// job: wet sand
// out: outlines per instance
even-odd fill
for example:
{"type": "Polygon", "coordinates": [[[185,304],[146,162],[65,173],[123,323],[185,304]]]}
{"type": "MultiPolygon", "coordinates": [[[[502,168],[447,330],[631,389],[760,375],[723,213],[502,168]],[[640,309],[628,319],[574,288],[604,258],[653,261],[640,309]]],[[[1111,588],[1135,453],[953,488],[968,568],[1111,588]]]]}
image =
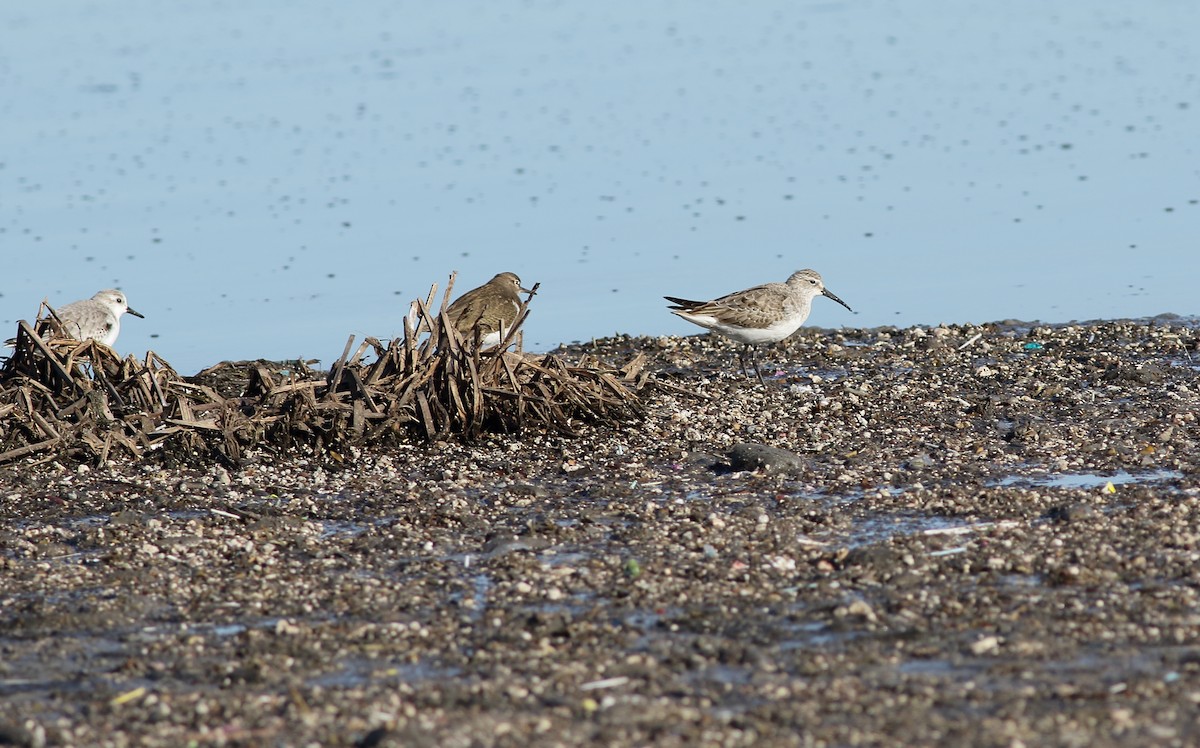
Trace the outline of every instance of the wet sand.
{"type": "Polygon", "coordinates": [[[707,338],[613,338],[566,351],[620,362],[644,350],[670,388],[648,394],[646,419],[622,428],[583,427],[577,438],[528,432],[467,445],[448,443],[314,455],[258,451],[236,466],[168,466],[155,458],[90,467],[66,462],[0,467],[0,744],[31,745],[897,745],[1193,745],[1200,741],[1200,356],[1195,325],[1165,316],[1151,321],[806,331],[761,354],[768,387],[738,374],[736,346],[707,338]]]}

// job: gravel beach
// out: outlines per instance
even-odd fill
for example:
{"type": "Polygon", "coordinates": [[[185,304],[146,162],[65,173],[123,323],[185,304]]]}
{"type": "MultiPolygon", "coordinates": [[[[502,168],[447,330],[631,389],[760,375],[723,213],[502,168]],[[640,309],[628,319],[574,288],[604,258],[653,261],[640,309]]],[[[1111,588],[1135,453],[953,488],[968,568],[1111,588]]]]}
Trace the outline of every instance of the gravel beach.
{"type": "Polygon", "coordinates": [[[758,355],[767,386],[738,372],[738,345],[718,339],[617,337],[561,350],[567,360],[587,355],[618,364],[643,351],[663,385],[645,393],[645,419],[620,427],[582,426],[576,437],[537,433],[319,454],[253,452],[236,465],[170,464],[156,457],[97,465],[32,460],[0,467],[0,745],[137,746],[969,745],[982,746],[1186,746],[1200,744],[1200,355],[1195,320],[1165,315],[1153,320],[826,330],[809,328],[758,355]]]}

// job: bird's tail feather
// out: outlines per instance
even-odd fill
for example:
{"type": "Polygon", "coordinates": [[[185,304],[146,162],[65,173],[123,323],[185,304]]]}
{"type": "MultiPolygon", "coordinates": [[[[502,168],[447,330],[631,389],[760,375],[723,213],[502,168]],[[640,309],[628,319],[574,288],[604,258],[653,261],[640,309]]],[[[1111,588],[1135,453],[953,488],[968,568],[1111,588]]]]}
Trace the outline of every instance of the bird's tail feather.
{"type": "Polygon", "coordinates": [[[673,302],[673,306],[668,307],[669,309],[678,310],[689,311],[706,303],[704,302],[690,300],[668,296],[663,296],[666,300],[673,302]]]}

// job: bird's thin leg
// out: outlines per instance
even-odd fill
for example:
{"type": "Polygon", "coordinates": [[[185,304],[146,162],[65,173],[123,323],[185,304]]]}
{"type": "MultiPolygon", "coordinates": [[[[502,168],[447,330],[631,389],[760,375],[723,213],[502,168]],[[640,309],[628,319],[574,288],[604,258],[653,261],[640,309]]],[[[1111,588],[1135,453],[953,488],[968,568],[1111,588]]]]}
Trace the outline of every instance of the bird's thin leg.
{"type": "Polygon", "coordinates": [[[765,381],[760,371],[756,360],[753,355],[751,343],[744,344],[740,357],[743,373],[749,379],[749,368],[746,361],[753,367],[754,372],[759,380],[761,385],[765,386],[765,381]]]}
{"type": "Polygon", "coordinates": [[[739,364],[744,377],[749,378],[749,370],[747,364],[747,353],[750,347],[746,344],[743,344],[743,347],[739,350],[738,355],[739,364]]]}
{"type": "Polygon", "coordinates": [[[753,350],[750,353],[750,359],[754,369],[754,371],[760,381],[760,385],[764,387],[766,386],[764,378],[760,370],[756,359],[753,354],[753,350]]]}

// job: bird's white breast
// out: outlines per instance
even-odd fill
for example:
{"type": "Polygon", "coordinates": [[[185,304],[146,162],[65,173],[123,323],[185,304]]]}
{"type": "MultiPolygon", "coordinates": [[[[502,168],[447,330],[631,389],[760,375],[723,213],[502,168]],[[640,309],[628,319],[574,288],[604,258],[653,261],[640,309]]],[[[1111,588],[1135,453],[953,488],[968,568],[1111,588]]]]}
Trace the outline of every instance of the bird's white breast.
{"type": "Polygon", "coordinates": [[[753,344],[772,343],[780,341],[795,332],[803,322],[807,314],[786,317],[766,327],[746,327],[719,320],[714,315],[677,311],[676,314],[682,318],[739,342],[753,344]]]}

